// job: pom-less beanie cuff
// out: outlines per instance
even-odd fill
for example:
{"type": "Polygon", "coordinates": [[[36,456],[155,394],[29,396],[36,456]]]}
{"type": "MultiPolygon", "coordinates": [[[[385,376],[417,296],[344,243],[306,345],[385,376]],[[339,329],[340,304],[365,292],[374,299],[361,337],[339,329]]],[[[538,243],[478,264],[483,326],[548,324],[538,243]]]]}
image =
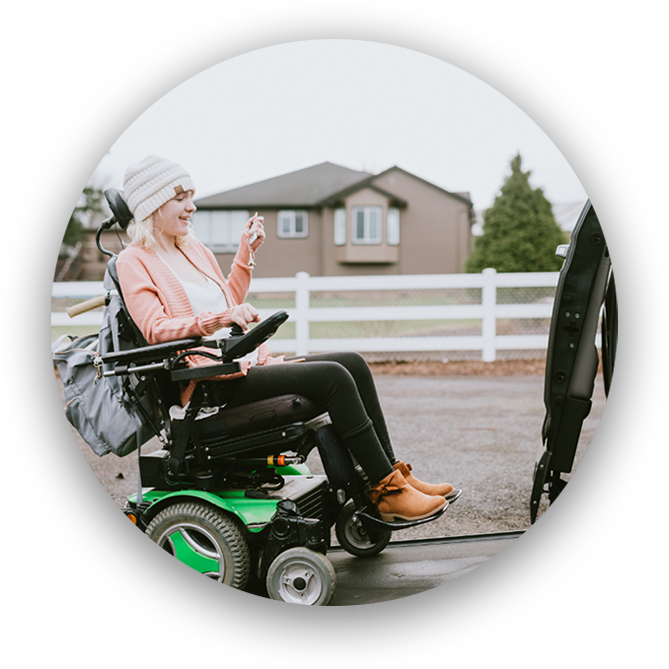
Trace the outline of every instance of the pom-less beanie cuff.
{"type": "Polygon", "coordinates": [[[124,180],[124,197],[135,220],[140,221],[146,218],[168,201],[174,198],[182,190],[195,192],[195,186],[191,177],[185,169],[176,163],[157,156],[151,155],[127,169],[124,180]]]}

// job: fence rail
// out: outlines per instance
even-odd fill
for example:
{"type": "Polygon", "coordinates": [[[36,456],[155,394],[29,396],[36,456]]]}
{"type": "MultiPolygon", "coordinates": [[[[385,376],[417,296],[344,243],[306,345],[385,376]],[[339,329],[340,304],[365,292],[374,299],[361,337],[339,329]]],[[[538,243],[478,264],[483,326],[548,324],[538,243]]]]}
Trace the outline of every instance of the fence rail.
{"type": "MultiPolygon", "coordinates": [[[[257,301],[262,319],[278,309],[271,306],[272,295],[283,294],[282,300],[289,296],[286,309],[294,326],[294,336],[290,338],[273,338],[268,342],[273,351],[300,355],[327,350],[355,350],[363,352],[480,351],[483,361],[494,361],[499,350],[545,350],[548,342],[547,319],[551,317],[554,290],[560,273],[498,273],[491,268],[479,274],[313,277],[302,271],[293,277],[252,279],[250,293],[264,298],[257,301]],[[405,323],[399,336],[359,336],[364,324],[405,323]],[[498,324],[506,320],[544,323],[542,333],[536,334],[519,325],[516,332],[500,334],[498,324]],[[335,336],[316,336],[311,325],[322,323],[350,324],[335,336]],[[455,291],[460,296],[457,304],[435,303],[435,291],[455,291]],[[458,324],[462,334],[432,334],[436,322],[458,324]],[[379,303],[388,300],[389,304],[350,305],[363,290],[372,295],[371,301],[379,303]],[[515,302],[498,301],[499,289],[512,291],[515,302]],[[412,322],[417,326],[409,333],[405,328],[412,322]],[[426,304],[406,304],[412,301],[426,304]],[[425,298],[429,290],[432,298],[425,298]],[[525,300],[518,303],[519,295],[525,300]],[[431,327],[420,326],[428,322],[431,327]]],[[[52,303],[68,299],[82,300],[104,293],[102,282],[62,282],[53,284],[52,303]]],[[[100,326],[102,310],[86,313],[71,319],[65,312],[52,308],[51,327],[76,326],[100,326]]]]}

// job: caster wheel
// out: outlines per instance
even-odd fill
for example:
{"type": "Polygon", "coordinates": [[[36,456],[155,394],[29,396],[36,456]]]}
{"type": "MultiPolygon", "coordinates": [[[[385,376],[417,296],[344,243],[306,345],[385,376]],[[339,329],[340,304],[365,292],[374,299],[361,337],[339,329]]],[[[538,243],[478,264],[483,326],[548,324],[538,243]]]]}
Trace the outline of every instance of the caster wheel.
{"type": "Polygon", "coordinates": [[[241,532],[233,520],[214,508],[200,503],[177,503],[159,512],[147,527],[146,534],[162,548],[185,564],[214,580],[241,589],[246,585],[250,569],[250,559],[248,546],[241,532]]]}
{"type": "Polygon", "coordinates": [[[547,479],[550,460],[550,452],[544,451],[539,460],[535,465],[533,485],[531,493],[530,515],[532,525],[536,520],[542,496],[545,491],[545,484],[547,479]]]}
{"type": "Polygon", "coordinates": [[[386,548],[390,541],[392,532],[388,530],[377,530],[374,534],[374,542],[370,537],[359,519],[355,518],[355,504],[349,503],[342,509],[335,526],[335,530],[338,541],[342,548],[352,555],[359,557],[371,557],[379,554],[386,548]]]}
{"type": "Polygon", "coordinates": [[[294,547],[283,552],[272,562],[268,570],[266,581],[267,592],[271,599],[296,604],[319,606],[325,606],[331,601],[335,588],[335,572],[329,560],[322,554],[303,547],[294,547]]]}

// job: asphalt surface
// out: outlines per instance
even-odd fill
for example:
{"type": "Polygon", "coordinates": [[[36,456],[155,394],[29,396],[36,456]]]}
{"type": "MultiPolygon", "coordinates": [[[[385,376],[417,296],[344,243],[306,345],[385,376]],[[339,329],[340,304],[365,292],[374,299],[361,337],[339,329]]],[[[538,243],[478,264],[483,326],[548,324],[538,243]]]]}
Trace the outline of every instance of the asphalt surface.
{"type": "MultiPolygon", "coordinates": [[[[339,550],[328,554],[337,572],[337,592],[333,605],[340,605],[384,601],[430,588],[474,568],[507,546],[513,539],[436,544],[410,548],[394,546],[394,542],[430,538],[470,536],[488,533],[525,530],[530,527],[529,505],[534,465],[541,451],[541,428],[544,416],[542,375],[495,377],[467,376],[376,376],[377,387],[397,456],[412,465],[414,475],[427,481],[447,481],[464,490],[462,496],[436,521],[393,533],[393,543],[378,557],[363,561],[339,550]]],[[[73,434],[99,481],[120,507],[137,486],[137,454],[120,458],[110,454],[102,458],[95,455],[73,430],[73,434]]],[[[597,428],[605,402],[601,380],[598,376],[591,412],[583,426],[576,462],[580,461],[597,428]]],[[[314,473],[324,473],[315,450],[307,462],[314,473]]],[[[142,452],[157,448],[159,444],[150,442],[142,452]]]]}
{"type": "MultiPolygon", "coordinates": [[[[412,464],[415,476],[431,481],[446,480],[464,491],[457,503],[437,522],[397,533],[396,539],[430,536],[447,536],[524,529],[529,527],[529,500],[534,464],[541,450],[541,427],[544,417],[543,394],[543,377],[539,374],[509,377],[426,377],[381,375],[376,377],[377,387],[397,456],[412,464]]],[[[120,507],[124,506],[127,495],[136,491],[137,465],[136,453],[121,459],[111,454],[101,458],[97,457],[73,429],[73,435],[98,479],[120,507]]],[[[591,412],[584,424],[577,456],[579,462],[598,425],[605,401],[600,377],[598,377],[591,412]]],[[[307,461],[314,473],[324,473],[315,451],[307,461]]],[[[142,448],[146,452],[158,447],[157,442],[150,442],[142,448]]]]}
{"type": "Polygon", "coordinates": [[[368,559],[355,558],[342,550],[333,550],[327,554],[335,569],[336,577],[336,590],[330,605],[335,606],[357,605],[389,601],[417,594],[441,585],[447,581],[457,578],[476,568],[509,546],[517,537],[503,534],[490,537],[486,535],[476,535],[482,538],[466,537],[434,543],[403,545],[390,545],[378,556],[368,559]]]}

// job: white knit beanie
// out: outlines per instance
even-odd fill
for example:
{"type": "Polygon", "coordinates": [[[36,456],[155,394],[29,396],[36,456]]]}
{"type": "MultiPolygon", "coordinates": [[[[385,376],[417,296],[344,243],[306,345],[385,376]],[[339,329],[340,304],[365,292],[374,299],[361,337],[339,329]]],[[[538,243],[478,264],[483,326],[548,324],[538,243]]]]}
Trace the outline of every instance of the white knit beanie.
{"type": "Polygon", "coordinates": [[[150,215],[180,192],[179,186],[185,191],[190,190],[194,192],[195,188],[193,180],[186,170],[176,163],[154,155],[150,155],[127,169],[124,179],[124,198],[136,221],[141,221],[150,215]]]}

